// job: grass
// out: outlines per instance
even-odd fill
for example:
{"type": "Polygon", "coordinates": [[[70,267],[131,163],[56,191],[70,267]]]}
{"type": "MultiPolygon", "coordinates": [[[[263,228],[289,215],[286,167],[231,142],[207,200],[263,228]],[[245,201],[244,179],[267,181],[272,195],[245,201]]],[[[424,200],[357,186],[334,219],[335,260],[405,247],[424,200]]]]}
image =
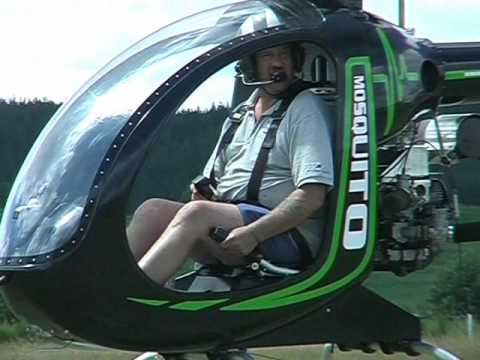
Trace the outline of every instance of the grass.
{"type": "Polygon", "coordinates": [[[460,208],[460,223],[480,222],[480,207],[475,205],[470,205],[462,204],[460,208]]]}
{"type": "MultiPolygon", "coordinates": [[[[110,351],[75,350],[63,348],[59,345],[43,342],[14,341],[6,343],[0,344],[0,359],[5,360],[121,360],[131,360],[140,354],[130,352],[110,351]]],[[[323,349],[320,345],[283,348],[255,349],[251,350],[256,356],[257,360],[272,358],[286,360],[320,360],[323,349]]],[[[430,342],[454,352],[465,360],[475,360],[480,358],[480,336],[470,342],[464,335],[460,333],[443,337],[432,338],[430,342]]],[[[372,354],[365,354],[357,351],[343,352],[336,350],[333,357],[334,360],[405,360],[410,358],[405,355],[400,354],[390,355],[384,355],[379,352],[372,354]]],[[[413,359],[422,360],[429,360],[434,358],[426,355],[422,355],[413,359]]],[[[191,359],[200,360],[204,360],[207,358],[202,355],[194,355],[191,359]]]]}
{"type": "Polygon", "coordinates": [[[0,359],[5,360],[127,360],[134,359],[137,354],[133,353],[129,353],[107,350],[109,351],[94,350],[75,350],[66,348],[62,345],[42,342],[31,342],[24,340],[19,340],[0,344],[0,359]]]}
{"type": "MultiPolygon", "coordinates": [[[[259,350],[254,352],[260,355],[265,355],[286,360],[321,360],[322,346],[307,346],[305,347],[297,347],[278,349],[259,350]]],[[[477,360],[480,356],[480,349],[478,345],[480,341],[475,342],[470,342],[464,338],[454,337],[433,339],[431,343],[441,346],[451,351],[460,356],[465,360],[477,360]]],[[[403,360],[412,359],[405,354],[385,355],[378,351],[373,354],[366,354],[358,351],[342,352],[335,350],[333,360],[403,360]]],[[[428,355],[421,355],[413,359],[422,360],[432,360],[433,358],[428,355]]],[[[256,357],[260,360],[262,358],[256,357]]]]}
{"type": "Polygon", "coordinates": [[[12,341],[19,338],[27,336],[27,326],[22,322],[17,322],[19,323],[11,324],[0,324],[0,343],[11,341],[12,341]]]}

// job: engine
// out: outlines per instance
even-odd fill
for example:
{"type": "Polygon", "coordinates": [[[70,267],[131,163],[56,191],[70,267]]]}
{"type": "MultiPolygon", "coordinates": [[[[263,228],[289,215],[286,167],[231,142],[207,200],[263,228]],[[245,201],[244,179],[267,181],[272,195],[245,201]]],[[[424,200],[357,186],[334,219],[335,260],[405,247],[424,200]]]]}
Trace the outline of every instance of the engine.
{"type": "Polygon", "coordinates": [[[427,141],[419,141],[418,129],[412,128],[379,149],[380,168],[379,201],[379,230],[378,245],[375,261],[375,269],[391,271],[400,276],[424,268],[431,263],[436,254],[441,250],[443,244],[453,237],[453,226],[458,212],[456,208],[456,196],[449,181],[447,168],[448,158],[438,151],[434,151],[427,141]]]}

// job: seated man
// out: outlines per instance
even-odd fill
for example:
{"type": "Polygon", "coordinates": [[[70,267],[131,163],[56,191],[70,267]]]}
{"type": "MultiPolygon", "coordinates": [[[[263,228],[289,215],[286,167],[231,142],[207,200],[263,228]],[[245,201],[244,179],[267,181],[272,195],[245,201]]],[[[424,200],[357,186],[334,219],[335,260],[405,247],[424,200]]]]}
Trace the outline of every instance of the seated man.
{"type": "Polygon", "coordinates": [[[242,106],[244,112],[237,116],[241,121],[232,133],[233,137],[227,141],[225,133],[230,131],[232,119],[228,118],[225,123],[217,146],[206,166],[204,173],[216,187],[215,195],[210,200],[199,193],[196,187],[192,186],[192,201],[186,204],[160,199],[149,199],[138,208],[127,231],[130,247],[141,268],[156,282],[164,284],[177,272],[188,258],[204,264],[222,263],[228,265],[239,265],[245,263],[245,257],[257,248],[271,261],[277,264],[300,267],[316,255],[321,241],[323,214],[326,195],[333,184],[333,169],[331,136],[327,121],[328,107],[315,95],[308,90],[302,91],[296,96],[301,82],[296,76],[303,66],[302,48],[295,43],[265,49],[243,61],[242,72],[251,71],[259,86],[242,106]],[[273,132],[273,147],[265,153],[260,173],[254,169],[259,161],[262,146],[271,128],[276,128],[273,132]],[[231,232],[221,244],[216,242],[208,236],[212,229],[220,227],[231,232]],[[250,180],[256,171],[255,181],[250,180]]]}

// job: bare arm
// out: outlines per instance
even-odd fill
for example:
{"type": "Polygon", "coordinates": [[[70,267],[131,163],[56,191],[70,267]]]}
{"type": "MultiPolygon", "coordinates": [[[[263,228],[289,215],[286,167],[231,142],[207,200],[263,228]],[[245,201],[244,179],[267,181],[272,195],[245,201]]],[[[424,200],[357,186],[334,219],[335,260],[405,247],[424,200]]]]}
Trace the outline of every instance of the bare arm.
{"type": "Polygon", "coordinates": [[[293,192],[268,214],[248,225],[234,229],[222,244],[224,248],[237,254],[246,255],[250,253],[261,242],[271,237],[289,230],[299,225],[309,218],[312,214],[324,204],[328,186],[320,184],[306,184],[293,192]]]}
{"type": "Polygon", "coordinates": [[[286,198],[275,208],[271,212],[252,223],[246,226],[253,234],[258,242],[263,241],[271,237],[289,230],[299,225],[309,218],[313,213],[321,207],[324,203],[327,191],[327,186],[320,184],[306,184],[293,192],[286,198]]]}

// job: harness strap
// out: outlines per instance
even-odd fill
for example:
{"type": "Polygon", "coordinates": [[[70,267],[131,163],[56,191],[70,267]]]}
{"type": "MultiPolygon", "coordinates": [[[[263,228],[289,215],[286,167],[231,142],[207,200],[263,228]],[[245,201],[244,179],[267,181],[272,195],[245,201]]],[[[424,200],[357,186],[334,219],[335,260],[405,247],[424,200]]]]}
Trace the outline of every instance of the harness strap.
{"type": "MultiPolygon", "coordinates": [[[[247,188],[247,201],[258,202],[259,191],[266,167],[270,150],[273,148],[278,128],[289,106],[294,99],[300,92],[313,86],[313,84],[305,81],[298,81],[288,89],[278,109],[272,115],[272,121],[269,127],[253,169],[247,188]]],[[[231,121],[229,126],[222,137],[216,152],[210,176],[210,182],[214,187],[218,186],[214,175],[215,161],[223,150],[231,143],[236,131],[243,120],[245,114],[251,108],[251,104],[240,104],[232,113],[229,117],[231,121]]]]}
{"type": "Polygon", "coordinates": [[[246,104],[241,104],[236,108],[235,108],[229,116],[230,122],[229,126],[224,133],[219,143],[215,156],[209,178],[212,186],[216,187],[217,183],[215,179],[215,162],[218,157],[223,150],[231,143],[236,132],[250,106],[246,104]]]}
{"type": "Polygon", "coordinates": [[[262,180],[264,175],[269,154],[274,145],[278,128],[289,106],[296,96],[302,91],[312,86],[311,83],[300,81],[290,89],[277,110],[272,115],[272,121],[269,127],[253,169],[247,188],[247,201],[258,202],[259,192],[262,180]]]}
{"type": "Polygon", "coordinates": [[[266,167],[270,150],[272,149],[275,142],[277,130],[283,117],[277,117],[273,118],[263,142],[258,156],[251,174],[247,188],[247,200],[249,201],[258,202],[259,191],[266,167]]]}

